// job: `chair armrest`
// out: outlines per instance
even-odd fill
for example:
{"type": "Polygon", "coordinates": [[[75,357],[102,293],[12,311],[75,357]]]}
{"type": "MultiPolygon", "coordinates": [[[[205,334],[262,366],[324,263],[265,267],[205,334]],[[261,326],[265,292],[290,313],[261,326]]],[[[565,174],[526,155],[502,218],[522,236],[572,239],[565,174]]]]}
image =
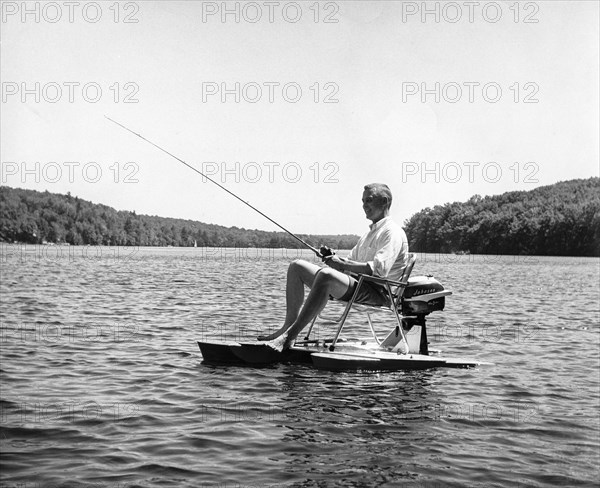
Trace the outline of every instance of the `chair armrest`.
{"type": "Polygon", "coordinates": [[[356,274],[357,277],[362,277],[364,281],[369,281],[380,284],[384,285],[387,283],[391,285],[392,286],[405,286],[408,284],[404,282],[402,282],[389,280],[385,278],[378,277],[370,275],[362,274],[356,274]]]}

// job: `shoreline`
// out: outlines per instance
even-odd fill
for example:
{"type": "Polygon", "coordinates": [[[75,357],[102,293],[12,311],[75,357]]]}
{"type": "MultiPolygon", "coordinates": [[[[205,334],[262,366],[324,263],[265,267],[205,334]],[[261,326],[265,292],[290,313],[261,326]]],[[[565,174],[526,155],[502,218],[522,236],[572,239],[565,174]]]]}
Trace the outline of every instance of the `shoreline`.
{"type": "MultiPolygon", "coordinates": [[[[0,254],[15,255],[20,253],[24,256],[31,256],[35,254],[48,257],[59,257],[64,254],[69,257],[100,258],[104,256],[114,256],[122,252],[124,256],[128,255],[132,258],[140,252],[170,252],[197,253],[199,257],[207,259],[215,258],[244,258],[253,259],[257,257],[266,257],[273,258],[277,257],[293,259],[298,258],[314,257],[316,261],[320,261],[312,251],[303,248],[216,246],[136,246],[118,245],[114,246],[104,245],[74,245],[66,243],[57,244],[51,243],[44,244],[10,243],[0,241],[0,254]]],[[[591,262],[598,261],[600,256],[577,256],[494,254],[448,253],[411,251],[417,255],[417,263],[430,262],[444,263],[461,262],[478,262],[491,264],[495,262],[536,263],[543,259],[584,259],[591,262]]],[[[341,249],[335,251],[342,254],[349,253],[350,249],[341,249]]]]}

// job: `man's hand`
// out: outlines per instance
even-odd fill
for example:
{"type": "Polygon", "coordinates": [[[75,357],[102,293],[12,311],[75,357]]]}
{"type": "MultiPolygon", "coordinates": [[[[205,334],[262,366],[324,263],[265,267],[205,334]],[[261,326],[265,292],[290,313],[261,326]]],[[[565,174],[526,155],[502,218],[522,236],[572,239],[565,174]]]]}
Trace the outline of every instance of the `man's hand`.
{"type": "Polygon", "coordinates": [[[320,257],[324,260],[325,257],[335,255],[335,251],[332,249],[326,246],[321,246],[320,249],[320,257]]]}
{"type": "Polygon", "coordinates": [[[342,272],[345,270],[345,266],[346,260],[343,258],[341,258],[336,255],[330,255],[332,256],[327,256],[323,259],[326,265],[334,269],[342,272]]]}

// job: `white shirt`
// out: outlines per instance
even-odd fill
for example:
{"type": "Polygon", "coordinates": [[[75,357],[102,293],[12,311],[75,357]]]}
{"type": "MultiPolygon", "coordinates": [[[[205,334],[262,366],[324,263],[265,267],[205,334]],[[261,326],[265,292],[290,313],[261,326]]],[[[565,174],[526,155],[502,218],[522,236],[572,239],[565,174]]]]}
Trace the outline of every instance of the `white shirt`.
{"type": "Polygon", "coordinates": [[[371,225],[369,232],[362,236],[356,245],[351,251],[348,257],[352,261],[365,262],[371,267],[373,275],[395,281],[399,281],[408,261],[408,244],[406,235],[403,229],[399,226],[388,216],[371,225]]]}

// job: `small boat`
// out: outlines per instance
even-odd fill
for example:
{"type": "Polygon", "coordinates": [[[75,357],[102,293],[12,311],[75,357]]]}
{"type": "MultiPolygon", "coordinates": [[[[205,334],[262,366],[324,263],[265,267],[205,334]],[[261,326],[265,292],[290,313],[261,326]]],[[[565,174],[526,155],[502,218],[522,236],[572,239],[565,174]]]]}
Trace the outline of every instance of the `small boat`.
{"type": "Polygon", "coordinates": [[[339,341],[334,351],[329,350],[330,341],[306,343],[297,343],[289,349],[279,353],[260,343],[243,343],[223,341],[198,341],[198,345],[202,354],[204,362],[208,364],[263,365],[271,364],[276,362],[298,364],[309,364],[319,369],[334,370],[356,370],[379,371],[412,370],[442,367],[455,368],[471,368],[487,364],[480,361],[456,358],[443,358],[438,355],[413,353],[405,354],[379,348],[375,343],[355,340],[339,341]]]}
{"type": "Polygon", "coordinates": [[[409,370],[444,367],[451,368],[470,368],[491,364],[471,359],[443,357],[436,351],[430,350],[426,329],[426,316],[433,312],[444,310],[445,297],[451,295],[433,276],[420,276],[408,279],[414,263],[413,257],[404,277],[398,283],[370,276],[360,275],[357,290],[365,280],[385,284],[392,299],[389,307],[372,307],[354,303],[357,292],[347,304],[341,317],[330,321],[339,325],[333,338],[322,341],[309,339],[315,320],[311,325],[304,339],[295,343],[292,347],[280,353],[260,342],[244,343],[229,341],[197,341],[205,363],[248,365],[264,365],[278,362],[308,364],[320,369],[333,370],[357,370],[380,371],[409,370]],[[342,339],[340,335],[350,309],[365,311],[374,340],[342,339]],[[371,318],[373,310],[391,312],[396,317],[396,324],[384,339],[380,340],[375,332],[371,318]]]}

